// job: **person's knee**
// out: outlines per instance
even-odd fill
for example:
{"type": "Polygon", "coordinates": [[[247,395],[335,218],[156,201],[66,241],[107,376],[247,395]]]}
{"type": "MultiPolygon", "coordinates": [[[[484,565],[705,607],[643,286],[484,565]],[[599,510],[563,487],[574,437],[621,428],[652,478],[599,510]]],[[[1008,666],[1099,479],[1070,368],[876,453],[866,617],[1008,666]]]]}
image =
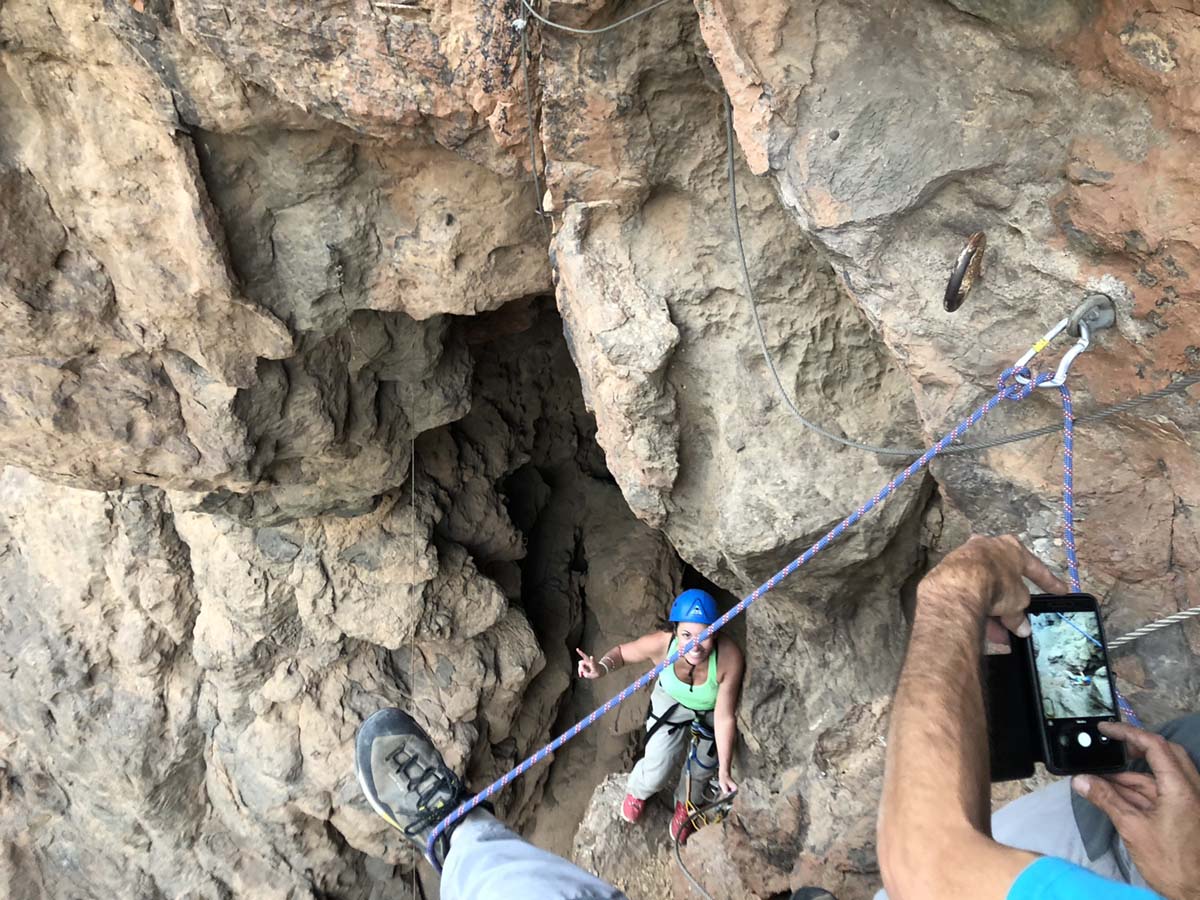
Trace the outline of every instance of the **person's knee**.
{"type": "Polygon", "coordinates": [[[678,773],[677,763],[670,756],[651,756],[647,755],[642,758],[636,766],[630,778],[631,788],[641,788],[647,795],[652,794],[669,786],[678,773]]]}
{"type": "Polygon", "coordinates": [[[645,776],[648,781],[652,781],[660,788],[668,784],[677,773],[677,768],[670,759],[657,759],[649,761],[645,769],[645,776]]]}

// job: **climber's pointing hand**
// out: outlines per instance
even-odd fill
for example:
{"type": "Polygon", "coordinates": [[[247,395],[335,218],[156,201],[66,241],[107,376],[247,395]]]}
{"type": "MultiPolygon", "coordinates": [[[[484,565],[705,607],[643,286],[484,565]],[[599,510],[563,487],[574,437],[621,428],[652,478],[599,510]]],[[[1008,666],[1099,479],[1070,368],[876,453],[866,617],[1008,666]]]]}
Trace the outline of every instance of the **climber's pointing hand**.
{"type": "Polygon", "coordinates": [[[601,677],[603,672],[593,657],[585,653],[581,649],[577,648],[577,652],[581,658],[578,664],[578,673],[579,677],[589,679],[596,679],[601,677]]]}

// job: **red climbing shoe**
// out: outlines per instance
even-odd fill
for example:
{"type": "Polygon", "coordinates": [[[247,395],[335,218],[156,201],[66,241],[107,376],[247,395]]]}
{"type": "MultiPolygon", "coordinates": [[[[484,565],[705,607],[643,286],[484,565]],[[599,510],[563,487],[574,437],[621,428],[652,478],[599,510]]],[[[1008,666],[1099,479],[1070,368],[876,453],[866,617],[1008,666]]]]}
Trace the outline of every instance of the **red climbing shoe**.
{"type": "Polygon", "coordinates": [[[635,797],[631,794],[626,794],[621,809],[621,817],[626,821],[630,823],[636,823],[642,814],[646,801],[635,797]]]}
{"type": "Polygon", "coordinates": [[[689,812],[683,802],[676,802],[675,811],[669,827],[671,838],[681,844],[685,844],[692,833],[696,830],[692,822],[689,818],[689,812]]]}

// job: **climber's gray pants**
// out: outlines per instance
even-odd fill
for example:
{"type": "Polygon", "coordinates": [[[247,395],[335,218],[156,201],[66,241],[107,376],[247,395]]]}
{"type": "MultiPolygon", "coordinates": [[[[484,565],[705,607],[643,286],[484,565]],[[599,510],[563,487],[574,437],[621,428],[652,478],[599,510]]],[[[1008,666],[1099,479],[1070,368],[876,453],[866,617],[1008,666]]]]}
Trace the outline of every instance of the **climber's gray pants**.
{"type": "Polygon", "coordinates": [[[627,900],[624,894],[562,858],[530,845],[484,810],[475,810],[453,831],[441,878],[440,897],[444,900],[513,900],[517,898],[536,898],[540,900],[627,900]]]}
{"type": "MultiPolygon", "coordinates": [[[[1123,844],[1106,852],[1093,861],[1089,857],[1072,810],[1070,780],[1065,778],[1010,802],[994,814],[991,821],[993,839],[1002,844],[1065,860],[1114,881],[1145,887],[1146,883],[1134,867],[1123,844]],[[1132,876],[1128,880],[1122,873],[1121,864],[1132,876]]],[[[886,892],[880,890],[873,900],[888,900],[886,892]]]]}
{"type": "MultiPolygon", "coordinates": [[[[627,791],[636,798],[645,799],[668,787],[677,779],[675,802],[684,802],[688,766],[691,765],[691,802],[698,806],[703,802],[703,790],[718,773],[718,765],[716,749],[713,740],[703,739],[698,742],[694,759],[689,751],[691,736],[690,724],[697,714],[681,705],[670,714],[670,722],[684,723],[676,728],[665,725],[657,729],[647,743],[644,755],[636,764],[628,779],[627,791]]],[[[653,729],[656,719],[665,716],[677,702],[656,682],[651,697],[651,717],[647,722],[647,730],[653,729]]]]}

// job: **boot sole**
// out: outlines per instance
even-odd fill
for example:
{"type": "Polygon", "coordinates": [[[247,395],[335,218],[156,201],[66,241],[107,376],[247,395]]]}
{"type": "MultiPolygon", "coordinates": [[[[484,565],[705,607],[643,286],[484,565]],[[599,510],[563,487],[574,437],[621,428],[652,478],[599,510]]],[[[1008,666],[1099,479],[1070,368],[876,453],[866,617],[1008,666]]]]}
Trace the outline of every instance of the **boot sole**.
{"type": "Polygon", "coordinates": [[[423,847],[405,833],[405,828],[396,821],[391,811],[377,800],[377,792],[370,774],[371,739],[363,739],[363,735],[380,729],[382,722],[388,719],[400,717],[400,727],[388,728],[388,733],[412,734],[429,742],[428,737],[412,718],[400,710],[385,708],[375,712],[359,726],[355,739],[355,769],[356,777],[365,798],[373,811],[415,845],[423,847]]]}

